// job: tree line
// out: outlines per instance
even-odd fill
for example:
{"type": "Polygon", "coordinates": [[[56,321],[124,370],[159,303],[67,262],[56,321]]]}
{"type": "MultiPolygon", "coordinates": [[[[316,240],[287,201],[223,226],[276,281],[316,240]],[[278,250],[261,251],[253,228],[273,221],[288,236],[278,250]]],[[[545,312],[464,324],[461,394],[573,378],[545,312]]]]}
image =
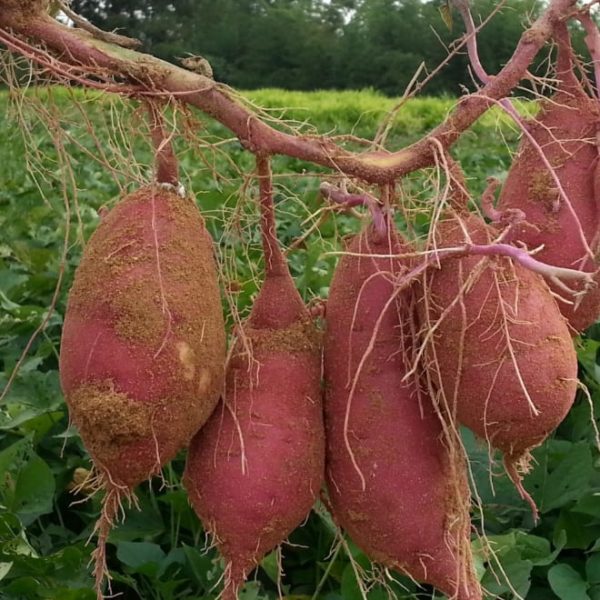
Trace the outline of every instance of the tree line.
{"type": "MultiPolygon", "coordinates": [[[[133,0],[72,0],[74,10],[104,29],[118,29],[143,41],[145,49],[167,60],[176,61],[191,54],[204,56],[212,65],[216,79],[238,88],[277,87],[302,90],[375,88],[389,95],[401,94],[420,68],[420,81],[444,60],[463,31],[462,23],[456,12],[452,23],[442,15],[446,0],[133,0]]],[[[497,72],[511,55],[527,22],[523,15],[533,19],[543,6],[543,0],[506,0],[499,14],[490,20],[479,37],[479,48],[482,62],[490,74],[497,72]]],[[[425,92],[429,94],[459,94],[462,86],[471,85],[467,58],[459,53],[428,85],[425,92]]],[[[471,4],[476,23],[480,23],[498,6],[497,0],[473,0],[471,4]]]]}

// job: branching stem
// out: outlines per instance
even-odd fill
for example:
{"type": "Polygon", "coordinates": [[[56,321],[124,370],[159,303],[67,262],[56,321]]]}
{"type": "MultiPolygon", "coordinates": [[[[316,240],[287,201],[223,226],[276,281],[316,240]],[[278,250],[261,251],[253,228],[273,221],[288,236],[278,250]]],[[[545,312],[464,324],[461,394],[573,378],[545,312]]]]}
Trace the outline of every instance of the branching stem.
{"type": "Polygon", "coordinates": [[[259,182],[262,240],[266,275],[275,275],[287,273],[287,264],[280,248],[276,233],[276,224],[273,197],[273,191],[271,165],[271,160],[269,156],[260,154],[256,160],[259,182]]]}
{"type": "MultiPolygon", "coordinates": [[[[137,88],[137,94],[173,98],[196,106],[231,130],[249,150],[257,154],[283,154],[323,165],[370,183],[385,184],[414,171],[434,164],[435,158],[430,139],[434,136],[446,150],[497,100],[508,95],[526,73],[530,63],[553,33],[554,27],[566,18],[577,0],[552,0],[544,12],[522,36],[514,53],[503,69],[484,86],[476,96],[468,95],[462,98],[447,119],[426,136],[414,144],[393,153],[372,152],[357,154],[344,150],[325,137],[292,135],[276,130],[260,120],[254,113],[240,102],[229,89],[204,76],[186,70],[153,57],[101,41],[86,33],[63,25],[44,15],[28,17],[15,8],[15,4],[0,0],[0,29],[12,29],[21,35],[46,45],[59,55],[64,70],[65,63],[96,72],[99,68],[111,73],[114,80],[127,82],[124,93],[130,91],[132,82],[137,88]]],[[[35,54],[30,59],[39,60],[35,54]]]]}
{"type": "Polygon", "coordinates": [[[59,1],[60,9],[68,18],[72,20],[74,24],[101,40],[127,48],[137,48],[141,46],[141,41],[112,32],[107,32],[95,26],[89,21],[72,10],[65,1],[59,1]]]}
{"type": "MultiPolygon", "coordinates": [[[[554,168],[551,164],[540,145],[532,134],[519,113],[509,98],[490,100],[501,108],[511,117],[538,155],[551,177],[563,202],[573,219],[583,246],[588,257],[594,260],[594,253],[590,247],[577,214],[554,168]]],[[[468,4],[468,0],[454,0],[455,4],[459,10],[465,24],[469,41],[467,45],[470,62],[475,73],[484,84],[488,84],[491,80],[480,62],[477,49],[476,36],[476,31],[468,4]]],[[[560,40],[557,70],[562,78],[574,79],[572,71],[572,59],[569,46],[569,35],[564,23],[560,22],[555,25],[554,36],[560,40]]],[[[479,93],[474,95],[485,95],[483,90],[479,93]]]]}
{"type": "Polygon", "coordinates": [[[164,125],[164,118],[161,111],[160,103],[156,100],[147,100],[150,123],[151,134],[155,152],[156,173],[155,176],[157,183],[178,186],[178,162],[173,147],[171,136],[166,133],[164,125]]]}

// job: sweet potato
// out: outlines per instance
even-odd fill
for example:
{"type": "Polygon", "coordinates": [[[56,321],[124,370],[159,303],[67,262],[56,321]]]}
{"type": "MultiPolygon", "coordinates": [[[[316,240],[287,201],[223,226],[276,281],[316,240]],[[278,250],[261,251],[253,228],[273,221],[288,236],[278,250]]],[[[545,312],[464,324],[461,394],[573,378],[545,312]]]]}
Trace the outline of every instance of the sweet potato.
{"type": "MultiPolygon", "coordinates": [[[[586,252],[583,236],[594,253],[598,250],[599,213],[598,208],[596,163],[598,159],[596,135],[600,114],[598,102],[588,97],[573,72],[572,48],[565,26],[558,30],[559,53],[557,72],[560,84],[555,94],[542,102],[540,114],[528,124],[529,131],[548,159],[569,199],[577,219],[559,194],[555,183],[538,152],[528,139],[524,137],[501,192],[499,206],[501,210],[517,208],[525,212],[526,222],[514,229],[511,239],[522,241],[531,249],[543,246],[536,258],[551,265],[573,268],[593,273],[599,265],[586,252]]],[[[600,286],[588,291],[579,302],[559,302],[560,310],[575,330],[580,331],[594,323],[600,314],[600,286]]],[[[557,287],[553,287],[554,292],[564,298],[569,295],[557,287]]]]}
{"type": "Polygon", "coordinates": [[[326,479],[330,502],[335,519],[370,558],[422,582],[430,583],[452,597],[461,600],[481,599],[481,592],[473,574],[469,548],[469,495],[465,480],[463,460],[444,441],[442,423],[429,398],[415,381],[402,381],[409,367],[407,354],[412,344],[410,323],[411,290],[404,290],[397,295],[394,280],[404,269],[396,258],[374,258],[367,255],[400,253],[401,246],[391,228],[388,237],[377,237],[372,225],[350,242],[334,273],[327,305],[324,359],[326,393],[325,404],[327,447],[326,479]]]}
{"type": "MultiPolygon", "coordinates": [[[[467,426],[491,446],[503,452],[507,470],[524,498],[534,504],[521,485],[518,467],[525,468],[529,450],[541,443],[563,419],[573,402],[577,384],[577,358],[566,323],[541,276],[505,258],[468,257],[444,259],[439,270],[433,269],[427,274],[425,330],[433,333],[430,360],[440,390],[461,423],[467,426]]],[[[437,229],[438,247],[459,246],[468,241],[478,244],[488,244],[492,238],[492,231],[478,216],[464,212],[439,224],[437,229]]]]}
{"type": "Polygon", "coordinates": [[[87,245],[74,279],[65,316],[60,355],[60,376],[71,417],[96,465],[113,484],[130,488],[152,476],[185,445],[213,411],[222,387],[225,356],[225,333],[211,240],[194,203],[160,187],[145,187],[121,200],[104,218],[87,245]]]}
{"type": "Polygon", "coordinates": [[[324,469],[324,434],[320,385],[321,373],[321,343],[320,336],[295,287],[287,266],[274,237],[274,224],[264,226],[266,266],[265,280],[233,349],[227,369],[224,399],[207,424],[194,438],[189,450],[184,482],[193,506],[208,532],[212,535],[227,564],[224,599],[235,598],[241,583],[265,555],[279,544],[306,518],[320,490],[324,469]]]}
{"type": "Polygon", "coordinates": [[[184,446],[215,409],[223,383],[225,356],[225,332],[211,239],[193,202],[159,187],[146,187],[125,197],[104,218],[86,246],[70,292],[63,330],[60,358],[60,378],[72,418],[96,465],[112,484],[131,488],[153,475],[184,446]]]}

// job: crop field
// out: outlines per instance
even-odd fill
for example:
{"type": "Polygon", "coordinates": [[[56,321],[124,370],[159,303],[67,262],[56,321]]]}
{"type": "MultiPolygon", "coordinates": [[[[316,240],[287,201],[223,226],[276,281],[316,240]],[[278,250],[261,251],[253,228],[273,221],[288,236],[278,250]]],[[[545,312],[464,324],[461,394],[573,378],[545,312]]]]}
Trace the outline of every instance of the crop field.
{"type": "MultiPolygon", "coordinates": [[[[119,195],[152,178],[152,155],[144,113],[138,104],[75,89],[53,88],[40,93],[30,89],[24,99],[0,90],[0,390],[4,390],[0,400],[0,600],[42,599],[95,600],[89,562],[94,543],[89,543],[102,498],[84,483],[92,464],[74,427],[70,425],[58,378],[59,343],[66,298],[84,243],[119,195]]],[[[534,467],[524,480],[541,512],[537,524],[503,471],[501,462],[466,430],[462,438],[469,453],[475,506],[473,513],[473,544],[478,575],[491,598],[539,600],[600,600],[600,459],[594,415],[600,412],[599,328],[593,327],[578,340],[579,374],[590,394],[581,389],[568,417],[546,443],[534,451],[534,467]]],[[[137,506],[126,507],[126,518],[111,532],[107,552],[113,592],[125,599],[168,600],[217,598],[224,567],[194,514],[181,483],[185,454],[181,453],[159,477],[137,488],[137,506]]],[[[224,298],[230,317],[229,330],[247,313],[263,275],[253,158],[226,130],[203,115],[176,110],[169,113],[168,124],[180,133],[176,143],[184,188],[195,195],[215,243],[224,298]]],[[[431,588],[418,588],[411,580],[376,569],[351,541],[341,536],[323,504],[318,502],[306,523],[294,532],[281,552],[269,553],[239,596],[244,600],[286,599],[291,600],[385,600],[392,594],[404,600],[433,598],[431,588]]],[[[273,164],[278,238],[286,250],[296,285],[307,303],[327,297],[331,276],[346,236],[361,226],[355,215],[330,211],[319,194],[319,184],[331,173],[291,158],[276,157],[273,164]]],[[[354,149],[365,147],[396,102],[372,91],[304,93],[265,89],[242,95],[278,128],[337,136],[354,149]]],[[[466,173],[473,201],[477,203],[489,177],[505,177],[520,134],[500,110],[492,109],[452,149],[466,173]]],[[[425,98],[406,101],[390,124],[385,147],[394,150],[411,143],[441,122],[457,101],[451,98],[425,98]]],[[[432,168],[403,180],[400,192],[409,208],[417,213],[434,199],[439,173],[432,168]]],[[[417,216],[413,222],[426,233],[428,222],[417,216]]],[[[535,111],[535,105],[518,104],[523,113],[535,111]]]]}

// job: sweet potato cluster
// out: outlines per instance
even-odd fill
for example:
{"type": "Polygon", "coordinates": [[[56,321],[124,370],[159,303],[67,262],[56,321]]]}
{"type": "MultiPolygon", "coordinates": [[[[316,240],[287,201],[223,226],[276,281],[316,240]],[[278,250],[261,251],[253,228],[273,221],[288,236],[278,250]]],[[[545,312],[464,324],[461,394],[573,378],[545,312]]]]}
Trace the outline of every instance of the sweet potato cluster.
{"type": "MultiPolygon", "coordinates": [[[[470,549],[469,490],[457,426],[462,423],[504,454],[507,471],[527,499],[519,476],[531,448],[539,445],[567,413],[576,389],[576,358],[566,322],[542,277],[505,258],[457,256],[443,260],[440,268],[428,268],[420,279],[410,276],[415,262],[402,257],[410,252],[388,213],[351,238],[333,276],[322,333],[300,298],[283,257],[266,267],[265,280],[248,318],[237,333],[226,362],[225,335],[212,243],[193,201],[151,185],[126,197],[104,218],[86,248],[70,294],[61,349],[61,381],[71,414],[109,493],[127,495],[137,484],[157,474],[179,449],[189,446],[184,482],[194,508],[227,563],[223,598],[234,598],[249,573],[304,520],[321,493],[337,524],[375,561],[431,585],[457,600],[475,600],[483,596],[473,571],[470,549]]],[[[491,242],[494,231],[473,213],[451,212],[436,228],[437,247],[491,242]]]]}
{"type": "MultiPolygon", "coordinates": [[[[265,227],[265,278],[247,320],[233,333],[229,357],[212,242],[194,202],[163,186],[151,185],[125,197],[105,216],[86,247],[69,296],[60,357],[61,380],[70,413],[95,464],[108,497],[117,500],[157,473],[180,449],[189,448],[184,481],[192,505],[226,561],[223,598],[232,600],[259,561],[303,522],[320,496],[336,522],[372,560],[435,587],[454,600],[480,600],[483,594],[474,572],[470,546],[470,495],[459,427],[468,426],[490,449],[502,452],[506,470],[524,499],[536,508],[522,481],[532,449],[541,444],[563,419],[575,398],[578,362],[570,335],[597,320],[600,294],[596,289],[574,289],[576,303],[565,297],[565,289],[505,256],[473,255],[468,247],[494,244],[500,229],[464,206],[451,206],[432,227],[428,250],[440,258],[422,269],[414,245],[400,236],[388,206],[349,240],[332,278],[323,327],[319,327],[298,293],[272,228],[265,227]],[[465,251],[444,256],[439,249],[458,247],[465,251]]],[[[537,258],[550,265],[594,271],[598,232],[596,147],[591,145],[598,109],[574,78],[569,40],[560,39],[559,88],[530,128],[504,184],[498,210],[520,210],[525,218],[508,226],[503,239],[520,248],[542,247],[537,258]],[[557,180],[570,203],[556,192],[557,180]]]]}

